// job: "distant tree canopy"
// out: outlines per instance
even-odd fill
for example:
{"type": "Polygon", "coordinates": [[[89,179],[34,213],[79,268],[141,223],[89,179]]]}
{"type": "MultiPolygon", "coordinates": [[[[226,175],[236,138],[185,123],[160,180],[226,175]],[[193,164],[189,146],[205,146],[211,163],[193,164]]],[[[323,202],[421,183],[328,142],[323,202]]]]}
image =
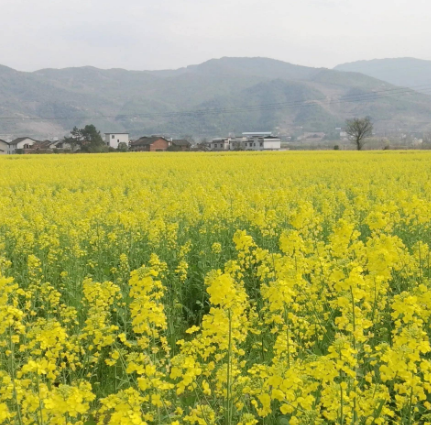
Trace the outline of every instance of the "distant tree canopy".
{"type": "Polygon", "coordinates": [[[121,152],[127,152],[129,148],[128,149],[128,145],[124,142],[120,142],[118,146],[117,150],[121,152]]]}
{"type": "Polygon", "coordinates": [[[346,121],[346,132],[351,139],[352,139],[356,146],[357,150],[362,150],[365,143],[365,138],[372,136],[373,132],[373,125],[369,116],[364,118],[357,118],[346,121]]]}
{"type": "Polygon", "coordinates": [[[79,129],[75,126],[71,132],[70,131],[71,136],[64,138],[65,143],[69,143],[71,145],[73,152],[78,146],[81,151],[88,152],[102,152],[108,150],[104,142],[100,133],[93,124],[87,125],[83,128],[79,129]]]}

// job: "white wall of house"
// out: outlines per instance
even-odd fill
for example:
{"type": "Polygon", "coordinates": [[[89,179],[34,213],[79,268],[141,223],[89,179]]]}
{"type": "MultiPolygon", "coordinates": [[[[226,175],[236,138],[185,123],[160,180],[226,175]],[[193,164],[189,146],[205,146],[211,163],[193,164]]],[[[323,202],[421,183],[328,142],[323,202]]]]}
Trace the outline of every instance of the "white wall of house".
{"type": "Polygon", "coordinates": [[[210,144],[211,150],[228,150],[230,145],[230,139],[214,139],[210,144]]]}
{"type": "Polygon", "coordinates": [[[115,149],[118,149],[118,147],[120,143],[125,143],[128,147],[129,145],[129,133],[105,133],[105,141],[106,145],[115,149]]]}
{"type": "Polygon", "coordinates": [[[281,146],[281,142],[280,139],[276,138],[272,138],[268,139],[266,138],[263,140],[264,144],[263,150],[280,150],[281,146]]]}
{"type": "Polygon", "coordinates": [[[12,154],[15,153],[17,149],[26,149],[29,147],[34,145],[35,141],[29,138],[27,138],[22,140],[16,144],[11,144],[10,147],[10,152],[8,152],[12,154]]]}
{"type": "Polygon", "coordinates": [[[9,144],[6,142],[2,140],[0,140],[0,155],[3,154],[8,154],[9,152],[9,144]]]}
{"type": "Polygon", "coordinates": [[[247,150],[256,150],[256,140],[258,139],[248,138],[244,143],[244,149],[247,150]]]}
{"type": "Polygon", "coordinates": [[[230,139],[230,144],[229,146],[230,150],[240,150],[244,149],[245,144],[248,139],[245,137],[236,137],[230,139]]]}
{"type": "Polygon", "coordinates": [[[256,151],[269,150],[280,150],[281,146],[281,142],[279,138],[271,137],[265,137],[256,136],[252,137],[243,137],[223,139],[214,139],[210,144],[211,150],[237,150],[239,149],[251,151],[250,150],[256,151]]]}
{"type": "Polygon", "coordinates": [[[281,146],[281,141],[277,138],[267,138],[257,137],[253,137],[247,139],[244,143],[244,149],[247,150],[259,151],[266,150],[280,150],[281,146]]]}

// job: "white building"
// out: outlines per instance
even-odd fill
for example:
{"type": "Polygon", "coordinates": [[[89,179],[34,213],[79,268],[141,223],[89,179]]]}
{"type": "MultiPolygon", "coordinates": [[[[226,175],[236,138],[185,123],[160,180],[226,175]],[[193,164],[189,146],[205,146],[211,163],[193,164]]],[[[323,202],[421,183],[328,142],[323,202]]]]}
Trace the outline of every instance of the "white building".
{"type": "Polygon", "coordinates": [[[272,136],[270,132],[260,132],[256,133],[243,133],[243,137],[237,137],[221,139],[215,139],[210,142],[210,150],[215,150],[219,151],[224,150],[251,150],[255,151],[272,150],[280,150],[281,146],[281,141],[278,137],[272,136]]]}
{"type": "Polygon", "coordinates": [[[225,138],[227,139],[215,139],[210,142],[210,150],[229,150],[230,148],[230,138],[225,138]]]}
{"type": "Polygon", "coordinates": [[[280,150],[281,146],[281,141],[278,137],[270,136],[260,137],[256,136],[252,137],[248,137],[243,141],[241,142],[243,151],[244,150],[262,151],[267,150],[280,150]]]}
{"type": "Polygon", "coordinates": [[[234,137],[230,139],[230,150],[234,150],[235,151],[240,150],[244,150],[245,148],[245,144],[248,140],[248,138],[246,137],[234,137]]]}
{"type": "Polygon", "coordinates": [[[23,137],[15,139],[13,141],[9,143],[9,154],[14,154],[18,150],[28,149],[36,143],[37,141],[31,138],[27,137],[23,137]]]}
{"type": "Polygon", "coordinates": [[[105,142],[107,146],[112,148],[117,149],[120,144],[121,143],[125,143],[128,148],[129,146],[129,133],[104,133],[105,135],[105,142]]]}
{"type": "Polygon", "coordinates": [[[270,135],[265,137],[260,137],[256,139],[255,140],[255,147],[254,145],[255,150],[280,150],[281,146],[281,140],[277,137],[270,135]]]}
{"type": "Polygon", "coordinates": [[[248,132],[242,133],[243,137],[246,138],[244,145],[244,150],[255,150],[259,151],[266,150],[280,150],[281,146],[281,140],[277,137],[273,136],[271,131],[267,131],[263,132],[248,132]]]}

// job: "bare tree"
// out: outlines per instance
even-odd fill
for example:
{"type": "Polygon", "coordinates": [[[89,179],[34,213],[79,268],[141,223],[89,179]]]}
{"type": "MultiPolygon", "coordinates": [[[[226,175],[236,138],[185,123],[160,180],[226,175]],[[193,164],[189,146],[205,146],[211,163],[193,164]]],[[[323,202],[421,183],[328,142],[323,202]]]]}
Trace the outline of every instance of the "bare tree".
{"type": "Polygon", "coordinates": [[[372,136],[373,130],[373,125],[369,117],[364,118],[357,118],[350,120],[346,120],[346,132],[348,135],[354,142],[358,150],[362,149],[365,143],[365,138],[372,136]]]}

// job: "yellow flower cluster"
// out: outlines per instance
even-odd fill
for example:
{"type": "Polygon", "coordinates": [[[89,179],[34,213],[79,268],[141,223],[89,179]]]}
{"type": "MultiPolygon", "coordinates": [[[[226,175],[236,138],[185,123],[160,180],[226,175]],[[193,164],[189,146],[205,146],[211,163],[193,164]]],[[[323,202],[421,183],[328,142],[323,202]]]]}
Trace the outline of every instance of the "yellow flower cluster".
{"type": "Polygon", "coordinates": [[[150,425],[315,425],[431,424],[431,154],[424,152],[354,152],[278,153],[191,153],[24,156],[0,157],[0,424],[27,425],[150,425]]]}

